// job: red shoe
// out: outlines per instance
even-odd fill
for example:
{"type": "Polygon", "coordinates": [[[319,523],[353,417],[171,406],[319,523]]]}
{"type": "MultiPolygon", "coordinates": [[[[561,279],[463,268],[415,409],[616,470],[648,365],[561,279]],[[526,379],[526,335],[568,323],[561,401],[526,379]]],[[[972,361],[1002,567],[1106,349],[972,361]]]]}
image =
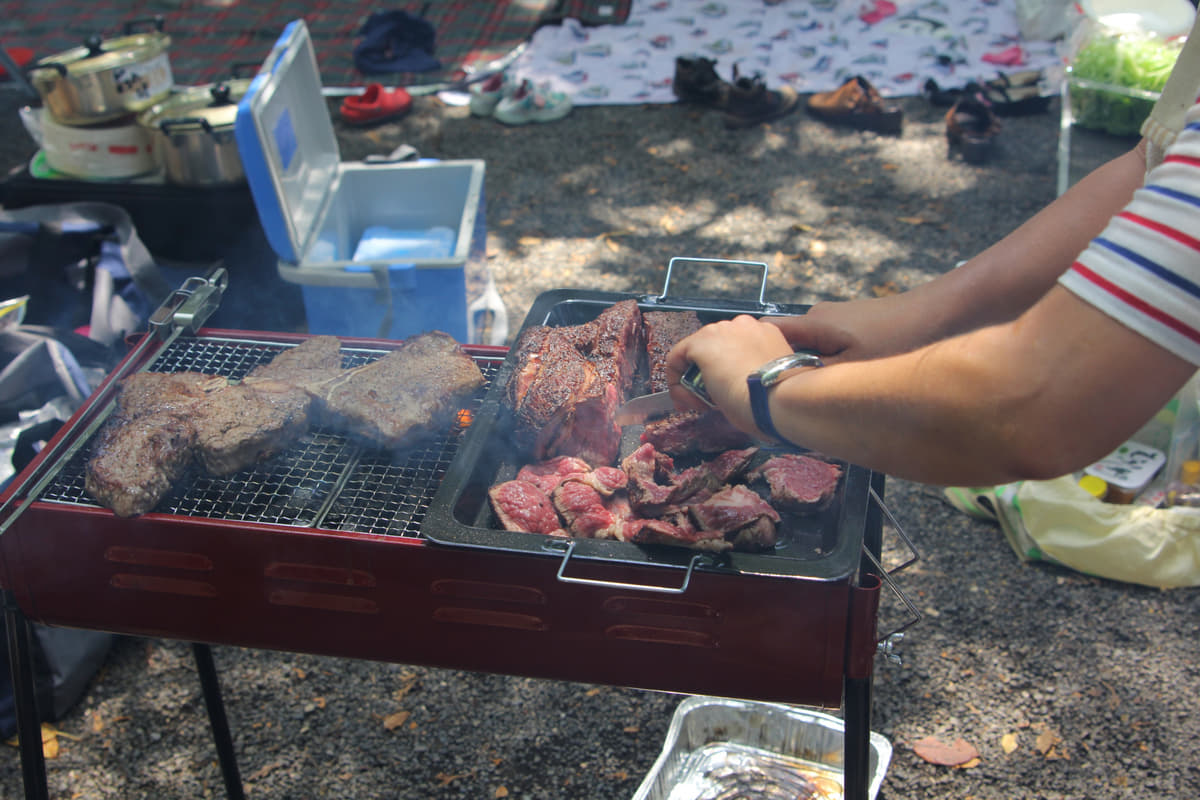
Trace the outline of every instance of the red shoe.
{"type": "Polygon", "coordinates": [[[376,82],[368,85],[363,93],[346,97],[341,104],[340,113],[343,120],[349,124],[364,125],[402,117],[411,110],[412,98],[404,88],[386,89],[376,82]]]}

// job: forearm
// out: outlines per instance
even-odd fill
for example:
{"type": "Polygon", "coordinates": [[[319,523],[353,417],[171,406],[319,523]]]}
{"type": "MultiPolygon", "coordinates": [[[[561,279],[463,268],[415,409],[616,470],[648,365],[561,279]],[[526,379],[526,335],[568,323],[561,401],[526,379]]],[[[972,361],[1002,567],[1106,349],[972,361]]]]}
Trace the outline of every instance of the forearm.
{"type": "Polygon", "coordinates": [[[930,323],[929,341],[992,324],[1013,320],[1039,300],[1116,212],[1122,209],[1142,184],[1146,165],[1141,145],[1096,169],[1020,227],[958,268],[908,292],[909,300],[919,305],[925,320],[930,323]]]}
{"type": "Polygon", "coordinates": [[[936,484],[985,485],[1020,479],[1053,477],[1082,467],[1108,454],[1167,402],[1195,368],[1057,287],[1016,322],[978,330],[904,354],[871,361],[843,363],[802,372],[775,387],[770,406],[777,430],[792,442],[899,477],[936,484]]]}

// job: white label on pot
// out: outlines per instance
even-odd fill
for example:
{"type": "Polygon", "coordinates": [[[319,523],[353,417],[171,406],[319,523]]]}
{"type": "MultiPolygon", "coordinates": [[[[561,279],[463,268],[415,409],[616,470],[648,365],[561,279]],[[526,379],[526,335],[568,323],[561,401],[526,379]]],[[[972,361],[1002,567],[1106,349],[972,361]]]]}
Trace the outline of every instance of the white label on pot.
{"type": "Polygon", "coordinates": [[[146,61],[134,64],[114,67],[111,72],[111,77],[114,82],[117,93],[138,100],[150,99],[170,91],[173,85],[173,80],[168,55],[164,52],[146,61]]]}

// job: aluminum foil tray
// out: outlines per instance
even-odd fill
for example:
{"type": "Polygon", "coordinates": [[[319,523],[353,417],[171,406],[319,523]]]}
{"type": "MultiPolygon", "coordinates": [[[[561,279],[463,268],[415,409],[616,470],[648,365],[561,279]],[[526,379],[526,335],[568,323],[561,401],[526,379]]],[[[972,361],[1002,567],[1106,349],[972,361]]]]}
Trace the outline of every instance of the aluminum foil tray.
{"type": "MultiPolygon", "coordinates": [[[[789,705],[698,696],[685,699],[675,711],[661,754],[632,800],[710,800],[733,795],[727,793],[740,787],[746,796],[838,800],[842,798],[844,721],[829,714],[789,705]]],[[[881,734],[869,732],[869,799],[877,797],[892,755],[892,746],[881,734]]]]}

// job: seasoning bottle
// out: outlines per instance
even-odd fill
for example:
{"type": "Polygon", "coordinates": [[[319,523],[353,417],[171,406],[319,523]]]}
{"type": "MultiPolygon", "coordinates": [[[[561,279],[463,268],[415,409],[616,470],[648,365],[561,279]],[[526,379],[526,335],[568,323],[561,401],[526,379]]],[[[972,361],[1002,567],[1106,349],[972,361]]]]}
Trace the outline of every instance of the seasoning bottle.
{"type": "Polygon", "coordinates": [[[1166,491],[1166,501],[1169,506],[1200,506],[1200,460],[1186,460],[1181,463],[1178,478],[1169,485],[1166,491]]]}
{"type": "Polygon", "coordinates": [[[1079,486],[1094,497],[1100,500],[1105,500],[1109,487],[1108,483],[1103,479],[1095,475],[1085,474],[1078,481],[1079,486]]]}

